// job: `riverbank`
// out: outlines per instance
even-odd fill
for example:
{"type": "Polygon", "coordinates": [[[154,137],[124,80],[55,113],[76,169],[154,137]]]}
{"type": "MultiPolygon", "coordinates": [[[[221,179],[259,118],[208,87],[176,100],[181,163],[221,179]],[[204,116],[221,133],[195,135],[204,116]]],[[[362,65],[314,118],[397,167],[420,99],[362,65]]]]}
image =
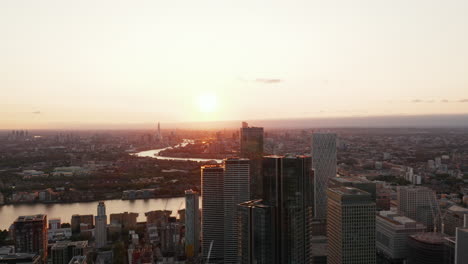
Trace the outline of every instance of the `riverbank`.
{"type": "MultiPolygon", "coordinates": [[[[61,218],[62,223],[71,223],[71,216],[75,214],[92,214],[96,216],[98,201],[94,201],[92,202],[83,202],[60,204],[24,204],[6,205],[0,206],[0,214],[1,218],[0,225],[0,230],[8,229],[11,224],[20,216],[40,214],[46,214],[48,219],[55,218],[61,218]]],[[[104,200],[106,207],[107,217],[110,218],[110,214],[129,212],[139,213],[137,221],[142,222],[146,221],[145,213],[150,211],[159,210],[172,210],[172,216],[177,216],[178,210],[185,209],[185,201],[184,197],[172,197],[170,198],[158,198],[143,200],[144,199],[136,200],[104,200]]]]}
{"type": "Polygon", "coordinates": [[[124,199],[122,198],[107,197],[106,199],[91,199],[72,201],[26,201],[18,202],[10,203],[12,202],[7,202],[3,204],[0,204],[0,207],[8,205],[24,205],[45,204],[43,205],[52,204],[66,204],[94,202],[98,202],[104,200],[117,200],[128,201],[143,200],[160,199],[177,198],[184,197],[183,193],[180,195],[157,195],[153,197],[149,198],[124,199]]]}

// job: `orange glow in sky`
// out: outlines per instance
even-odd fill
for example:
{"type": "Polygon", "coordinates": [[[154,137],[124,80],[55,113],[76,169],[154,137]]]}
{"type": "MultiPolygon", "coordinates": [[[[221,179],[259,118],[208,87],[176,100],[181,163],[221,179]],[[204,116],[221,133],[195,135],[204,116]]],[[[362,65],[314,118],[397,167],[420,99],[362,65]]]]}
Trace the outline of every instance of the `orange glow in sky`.
{"type": "Polygon", "coordinates": [[[0,0],[0,129],[64,127],[74,124],[122,124],[170,122],[352,116],[439,114],[468,113],[468,76],[467,72],[468,50],[468,0],[399,0],[387,1],[365,0],[319,0],[278,1],[264,0],[220,0],[178,1],[146,0],[139,1],[89,0],[40,0],[0,0]]]}

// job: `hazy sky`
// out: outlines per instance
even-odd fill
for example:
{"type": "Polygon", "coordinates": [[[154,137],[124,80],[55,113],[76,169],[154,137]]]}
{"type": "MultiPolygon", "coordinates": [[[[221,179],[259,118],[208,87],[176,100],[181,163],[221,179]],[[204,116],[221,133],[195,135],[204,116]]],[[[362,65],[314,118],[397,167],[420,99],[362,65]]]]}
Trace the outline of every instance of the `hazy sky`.
{"type": "Polygon", "coordinates": [[[223,120],[410,114],[468,113],[468,1],[464,0],[329,0],[315,1],[193,0],[179,1],[55,0],[2,0],[0,4],[0,128],[30,128],[63,126],[80,124],[168,122],[223,120]]]}

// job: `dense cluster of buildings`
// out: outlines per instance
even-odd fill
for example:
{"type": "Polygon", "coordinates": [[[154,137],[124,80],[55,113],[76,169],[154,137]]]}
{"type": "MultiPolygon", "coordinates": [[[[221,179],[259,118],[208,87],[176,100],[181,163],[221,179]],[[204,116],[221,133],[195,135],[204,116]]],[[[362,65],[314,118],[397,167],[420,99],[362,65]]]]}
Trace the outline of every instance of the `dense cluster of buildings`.
{"type": "MultiPolygon", "coordinates": [[[[358,264],[467,264],[468,258],[468,209],[464,207],[464,197],[457,193],[435,193],[433,179],[462,178],[462,166],[453,166],[463,161],[463,157],[437,154],[432,160],[409,149],[410,157],[402,157],[388,151],[367,153],[369,146],[363,145],[363,151],[354,158],[345,155],[339,158],[337,150],[346,153],[356,146],[347,145],[357,139],[351,136],[349,141],[338,140],[336,134],[327,132],[314,132],[306,149],[311,155],[295,152],[288,154],[283,153],[287,146],[271,148],[272,138],[264,139],[264,130],[260,127],[250,127],[244,122],[238,134],[240,144],[238,157],[225,158],[221,164],[202,165],[200,169],[201,178],[200,193],[194,189],[185,190],[185,210],[178,210],[178,218],[172,216],[172,211],[160,210],[145,213],[146,222],[137,222],[138,214],[129,212],[107,215],[104,201],[98,204],[96,215],[74,215],[69,226],[61,223],[60,219],[48,219],[45,215],[21,216],[12,225],[9,232],[14,241],[14,248],[0,248],[0,263],[157,263],[298,264],[307,263],[358,264]]],[[[123,191],[123,199],[151,198],[156,189],[147,189],[123,191]]],[[[424,146],[444,143],[422,141],[424,146]]],[[[161,140],[160,129],[153,138],[161,140]]],[[[284,138],[291,141],[293,136],[286,134],[284,138]]]]}

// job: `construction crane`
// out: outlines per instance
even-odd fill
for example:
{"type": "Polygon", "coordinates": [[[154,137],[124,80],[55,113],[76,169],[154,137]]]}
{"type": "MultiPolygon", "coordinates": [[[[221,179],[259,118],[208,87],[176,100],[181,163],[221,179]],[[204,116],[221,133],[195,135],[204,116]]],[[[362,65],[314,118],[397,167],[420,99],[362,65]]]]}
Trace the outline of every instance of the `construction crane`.
{"type": "Polygon", "coordinates": [[[212,248],[214,241],[213,239],[210,244],[209,251],[208,250],[207,260],[206,264],[209,264],[210,257],[212,249],[212,248]]]}
{"type": "Polygon", "coordinates": [[[430,195],[428,192],[428,196],[430,196],[426,198],[429,200],[430,208],[433,219],[434,226],[433,231],[436,232],[438,231],[438,227],[439,223],[441,227],[441,232],[444,232],[443,224],[444,226],[443,220],[445,219],[446,211],[443,215],[441,212],[439,204],[437,202],[437,198],[435,193],[431,191],[430,195]]]}

